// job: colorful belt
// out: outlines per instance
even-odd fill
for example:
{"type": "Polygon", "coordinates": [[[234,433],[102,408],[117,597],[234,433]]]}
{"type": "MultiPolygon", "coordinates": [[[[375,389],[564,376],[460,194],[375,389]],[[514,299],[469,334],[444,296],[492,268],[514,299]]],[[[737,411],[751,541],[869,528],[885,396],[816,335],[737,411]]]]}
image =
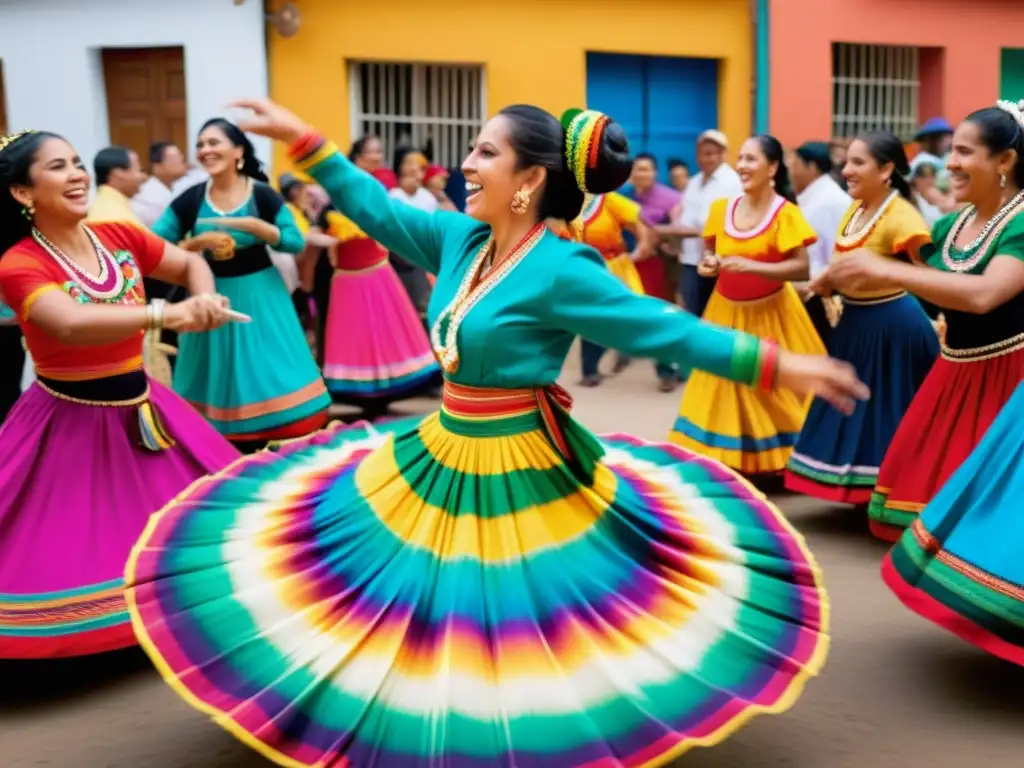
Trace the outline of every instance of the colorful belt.
{"type": "Polygon", "coordinates": [[[1007,339],[980,347],[959,349],[952,349],[943,345],[941,349],[941,356],[948,361],[962,363],[979,361],[996,358],[1019,350],[1024,348],[1024,332],[1007,339]]]}
{"type": "Polygon", "coordinates": [[[891,302],[902,298],[907,295],[906,291],[899,291],[895,293],[883,296],[867,298],[855,298],[847,296],[841,296],[842,302],[853,306],[867,306],[878,305],[891,302]]]}
{"type": "Polygon", "coordinates": [[[134,440],[139,447],[152,452],[160,452],[174,446],[175,442],[163,423],[157,410],[150,400],[150,387],[149,380],[144,371],[139,370],[127,373],[95,379],[72,381],[58,380],[37,376],[35,383],[47,393],[58,399],[77,404],[97,407],[134,408],[137,416],[133,421],[134,440]]]}
{"type": "Polygon", "coordinates": [[[597,440],[585,430],[573,429],[570,414],[573,402],[572,396],[563,388],[556,384],[533,388],[504,389],[466,386],[445,380],[442,396],[442,419],[448,417],[463,422],[493,422],[506,419],[510,421],[539,415],[543,429],[551,443],[567,463],[575,465],[587,475],[592,476],[595,459],[604,453],[597,440]]]}

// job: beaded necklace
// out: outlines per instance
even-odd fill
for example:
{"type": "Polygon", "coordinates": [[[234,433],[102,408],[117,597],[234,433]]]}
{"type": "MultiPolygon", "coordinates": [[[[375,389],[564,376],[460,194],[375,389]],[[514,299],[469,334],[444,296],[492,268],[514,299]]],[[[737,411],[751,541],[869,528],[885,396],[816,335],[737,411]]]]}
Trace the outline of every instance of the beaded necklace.
{"type": "Polygon", "coordinates": [[[868,239],[881,220],[899,196],[898,191],[893,190],[867,223],[862,227],[857,228],[865,208],[862,201],[837,236],[836,247],[841,250],[846,251],[861,247],[868,239]]]}
{"type": "Polygon", "coordinates": [[[453,299],[439,315],[431,328],[431,343],[434,353],[445,372],[451,375],[457,371],[459,364],[459,354],[457,344],[457,334],[462,322],[470,310],[504,279],[540,241],[547,229],[545,223],[538,223],[502,261],[484,276],[482,270],[494,247],[493,236],[488,238],[470,264],[453,299]],[[476,283],[477,275],[481,275],[480,282],[476,283]]]}
{"type": "Polygon", "coordinates": [[[1006,226],[1024,207],[1024,191],[1020,191],[1003,206],[986,223],[978,237],[962,248],[957,248],[958,254],[954,253],[955,243],[965,228],[977,215],[976,207],[969,205],[958,217],[949,234],[944,240],[941,254],[944,265],[951,271],[959,273],[969,272],[984,258],[990,246],[1006,226]]]}
{"type": "Polygon", "coordinates": [[[110,301],[120,296],[124,289],[125,277],[112,254],[88,227],[83,227],[93,247],[99,261],[99,275],[95,277],[80,266],[50,241],[37,229],[33,228],[32,237],[44,250],[87,295],[98,301],[110,301]]]}

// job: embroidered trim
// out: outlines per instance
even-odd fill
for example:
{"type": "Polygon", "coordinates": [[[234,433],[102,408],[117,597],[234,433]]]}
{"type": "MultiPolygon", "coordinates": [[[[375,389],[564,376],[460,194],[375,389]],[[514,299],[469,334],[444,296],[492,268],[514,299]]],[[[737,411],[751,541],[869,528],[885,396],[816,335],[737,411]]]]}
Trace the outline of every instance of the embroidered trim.
{"type": "Polygon", "coordinates": [[[766,232],[773,222],[787,201],[779,195],[775,195],[767,211],[761,221],[748,231],[740,230],[735,222],[736,211],[743,196],[733,198],[728,200],[724,226],[725,233],[735,240],[750,240],[766,232]]]}

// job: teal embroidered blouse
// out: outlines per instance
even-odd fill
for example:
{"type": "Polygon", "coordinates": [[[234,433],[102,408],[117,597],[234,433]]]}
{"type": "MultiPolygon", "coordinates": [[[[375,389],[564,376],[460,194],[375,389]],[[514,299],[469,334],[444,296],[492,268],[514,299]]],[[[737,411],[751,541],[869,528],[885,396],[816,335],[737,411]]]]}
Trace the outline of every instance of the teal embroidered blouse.
{"type": "MultiPolygon", "coordinates": [[[[576,335],[630,355],[699,368],[723,377],[753,385],[757,381],[763,350],[757,337],[711,325],[667,302],[633,293],[608,271],[601,256],[591,247],[561,239],[548,230],[497,282],[480,281],[487,294],[466,313],[457,329],[458,368],[447,376],[456,383],[478,387],[525,388],[554,384],[576,335]]],[[[452,301],[491,233],[488,226],[460,213],[445,212],[427,213],[391,200],[380,183],[348,161],[332,143],[321,142],[294,159],[299,168],[313,177],[325,190],[338,210],[383,246],[438,276],[428,308],[428,320],[433,327],[452,301]]]]}

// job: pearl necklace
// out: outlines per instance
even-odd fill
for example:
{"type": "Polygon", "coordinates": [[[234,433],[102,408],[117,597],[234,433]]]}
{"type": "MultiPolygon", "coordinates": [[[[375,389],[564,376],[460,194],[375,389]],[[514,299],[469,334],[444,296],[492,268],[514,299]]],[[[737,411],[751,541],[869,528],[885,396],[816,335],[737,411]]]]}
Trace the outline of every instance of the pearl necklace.
{"type": "Polygon", "coordinates": [[[977,212],[973,205],[968,206],[959,216],[944,241],[942,249],[942,261],[949,270],[959,273],[969,272],[984,258],[992,242],[1024,204],[1024,189],[1015,195],[987,221],[977,238],[962,248],[956,248],[961,255],[958,259],[953,252],[957,240],[969,222],[976,218],[977,212]]]}
{"type": "Polygon", "coordinates": [[[867,223],[862,227],[858,227],[865,207],[861,201],[845,226],[841,230],[836,241],[836,246],[844,250],[850,250],[860,247],[864,244],[880,221],[899,196],[898,191],[893,190],[867,223]]]}
{"type": "Polygon", "coordinates": [[[32,237],[44,250],[87,295],[99,301],[112,301],[123,293],[125,282],[125,276],[111,253],[88,227],[83,227],[97,256],[99,264],[99,275],[95,277],[85,270],[44,236],[38,229],[33,228],[32,237]]]}
{"type": "Polygon", "coordinates": [[[431,327],[431,344],[435,355],[445,373],[452,374],[457,371],[459,364],[459,354],[457,344],[457,334],[462,322],[470,310],[507,276],[540,241],[548,228],[540,222],[526,236],[498,265],[483,276],[482,269],[494,246],[493,236],[488,238],[478,252],[464,276],[454,297],[441,313],[431,327]],[[479,274],[482,279],[473,287],[479,274]],[[448,319],[447,327],[443,326],[448,319]]]}

